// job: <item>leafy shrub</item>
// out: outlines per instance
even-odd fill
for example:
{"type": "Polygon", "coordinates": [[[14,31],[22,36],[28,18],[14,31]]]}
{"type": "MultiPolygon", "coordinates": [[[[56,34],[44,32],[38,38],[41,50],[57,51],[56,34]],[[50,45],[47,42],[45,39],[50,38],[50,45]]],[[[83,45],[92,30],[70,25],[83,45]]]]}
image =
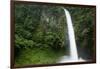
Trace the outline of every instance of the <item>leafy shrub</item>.
{"type": "Polygon", "coordinates": [[[55,49],[59,50],[62,46],[63,45],[63,41],[61,41],[60,37],[56,34],[58,33],[48,32],[47,32],[45,37],[44,40],[47,45],[51,48],[55,50],[55,49]]]}

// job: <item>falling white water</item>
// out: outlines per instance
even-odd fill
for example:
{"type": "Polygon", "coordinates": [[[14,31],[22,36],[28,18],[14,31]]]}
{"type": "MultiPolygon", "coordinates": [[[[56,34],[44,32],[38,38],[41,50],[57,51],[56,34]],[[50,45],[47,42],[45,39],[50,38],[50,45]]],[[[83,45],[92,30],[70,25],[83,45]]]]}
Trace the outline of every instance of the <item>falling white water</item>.
{"type": "MultiPolygon", "coordinates": [[[[69,52],[70,50],[69,54],[71,55],[67,56],[66,55],[62,57],[61,57],[59,62],[57,63],[61,63],[72,62],[83,62],[87,61],[81,58],[82,57],[78,58],[78,56],[76,44],[75,38],[74,29],[72,23],[71,16],[68,10],[67,10],[63,8],[66,16],[66,21],[68,29],[68,33],[70,46],[68,47],[70,48],[69,52]]],[[[67,31],[66,30],[66,32],[67,32],[67,31]]],[[[66,36],[67,36],[67,35],[66,34],[66,36]]]]}
{"type": "Polygon", "coordinates": [[[67,20],[66,24],[67,22],[68,32],[69,39],[70,47],[70,51],[69,49],[70,53],[70,56],[72,60],[78,60],[78,56],[76,44],[75,39],[74,31],[73,27],[70,13],[65,9],[64,9],[66,17],[66,22],[67,20]]]}
{"type": "MultiPolygon", "coordinates": [[[[75,36],[73,27],[70,13],[69,12],[69,11],[63,8],[65,13],[67,26],[68,28],[68,33],[70,46],[69,47],[70,51],[69,49],[70,53],[69,51],[70,55],[71,56],[63,56],[60,61],[60,63],[65,62],[73,62],[78,61],[78,56],[76,44],[75,40],[75,36]]],[[[67,36],[67,35],[66,34],[66,36],[67,36]]]]}

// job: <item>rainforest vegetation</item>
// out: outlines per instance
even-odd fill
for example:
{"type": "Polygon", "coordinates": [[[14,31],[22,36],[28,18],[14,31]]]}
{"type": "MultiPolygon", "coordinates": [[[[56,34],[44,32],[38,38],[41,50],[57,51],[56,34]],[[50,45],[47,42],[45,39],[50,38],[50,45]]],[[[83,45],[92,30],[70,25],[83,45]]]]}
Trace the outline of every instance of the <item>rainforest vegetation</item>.
{"type": "Polygon", "coordinates": [[[90,7],[72,6],[62,6],[48,5],[30,4],[32,5],[26,4],[15,4],[14,9],[15,28],[15,44],[14,49],[15,65],[17,66],[33,64],[53,64],[55,63],[60,59],[58,58],[64,55],[68,55],[68,48],[67,46],[69,45],[68,41],[68,37],[64,36],[67,35],[67,27],[65,15],[64,10],[61,8],[63,7],[67,9],[70,13],[72,18],[73,25],[75,33],[75,37],[78,51],[79,57],[81,56],[82,57],[85,59],[92,59],[94,50],[94,43],[95,39],[94,34],[95,36],[95,29],[94,31],[95,25],[95,9],[94,7],[90,7]]]}

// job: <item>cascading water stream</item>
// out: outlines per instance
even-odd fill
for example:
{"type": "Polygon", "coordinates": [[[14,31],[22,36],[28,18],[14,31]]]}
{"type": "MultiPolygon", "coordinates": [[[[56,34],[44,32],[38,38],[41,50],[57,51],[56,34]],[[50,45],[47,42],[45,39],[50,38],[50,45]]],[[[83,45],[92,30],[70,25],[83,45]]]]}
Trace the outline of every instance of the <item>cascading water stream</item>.
{"type": "MultiPolygon", "coordinates": [[[[69,40],[70,47],[69,45],[69,47],[70,51],[69,49],[70,53],[69,51],[70,56],[63,56],[60,61],[60,63],[65,62],[74,62],[79,60],[78,57],[77,49],[76,44],[75,38],[74,29],[72,23],[71,16],[68,10],[67,10],[63,8],[65,13],[67,26],[68,28],[68,34],[69,38],[68,36],[69,40]]],[[[66,30],[66,32],[67,32],[67,31],[66,30]]],[[[67,36],[67,35],[66,34],[66,36],[67,36]]],[[[67,38],[66,37],[66,39],[67,39],[67,38]]]]}
{"type": "MultiPolygon", "coordinates": [[[[65,13],[66,18],[66,22],[68,29],[68,34],[69,38],[68,36],[69,40],[69,46],[70,44],[69,49],[70,52],[68,53],[71,55],[67,56],[68,55],[63,56],[59,62],[57,63],[62,63],[66,62],[64,63],[69,62],[77,62],[84,61],[82,62],[87,61],[81,58],[78,58],[78,54],[76,44],[75,38],[74,29],[72,23],[71,16],[69,12],[69,11],[64,8],[63,9],[65,13]]],[[[66,32],[67,32],[67,31],[66,30],[66,32]]],[[[67,36],[67,35],[66,34],[66,36],[67,36]]],[[[66,39],[67,39],[67,38],[66,37],[66,39]]]]}
{"type": "Polygon", "coordinates": [[[72,60],[78,60],[78,56],[76,44],[75,38],[74,29],[72,23],[71,16],[69,12],[65,9],[64,9],[66,17],[66,21],[68,29],[69,42],[70,46],[70,51],[69,49],[70,53],[70,56],[72,60]]]}

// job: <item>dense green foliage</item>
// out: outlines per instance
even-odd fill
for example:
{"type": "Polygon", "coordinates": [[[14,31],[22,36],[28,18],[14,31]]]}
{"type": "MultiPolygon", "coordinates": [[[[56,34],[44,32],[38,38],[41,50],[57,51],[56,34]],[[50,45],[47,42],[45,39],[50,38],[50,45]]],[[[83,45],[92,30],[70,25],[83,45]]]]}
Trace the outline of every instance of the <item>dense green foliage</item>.
{"type": "MultiPolygon", "coordinates": [[[[68,39],[69,38],[64,35],[67,35],[67,29],[65,15],[64,11],[61,6],[41,5],[32,5],[20,4],[16,4],[15,7],[15,62],[16,60],[15,64],[17,65],[32,64],[43,64],[52,63],[56,63],[57,59],[61,56],[65,54],[66,45],[68,45],[68,43],[66,42],[68,39]]],[[[64,8],[68,9],[71,14],[73,22],[73,26],[74,26],[75,33],[77,45],[82,51],[86,51],[91,58],[92,54],[91,52],[95,49],[93,49],[94,40],[93,35],[94,32],[93,30],[94,25],[94,21],[95,17],[94,16],[95,10],[94,8],[74,7],[67,7],[67,6],[64,8]]]]}
{"type": "Polygon", "coordinates": [[[75,32],[77,44],[78,47],[76,48],[80,48],[79,52],[78,52],[80,55],[81,56],[86,59],[86,58],[89,59],[93,58],[94,51],[95,49],[94,48],[95,36],[94,38],[95,32],[95,8],[72,8],[68,10],[72,11],[71,10],[73,9],[75,11],[70,12],[72,13],[72,20],[73,18],[75,32]]]}

